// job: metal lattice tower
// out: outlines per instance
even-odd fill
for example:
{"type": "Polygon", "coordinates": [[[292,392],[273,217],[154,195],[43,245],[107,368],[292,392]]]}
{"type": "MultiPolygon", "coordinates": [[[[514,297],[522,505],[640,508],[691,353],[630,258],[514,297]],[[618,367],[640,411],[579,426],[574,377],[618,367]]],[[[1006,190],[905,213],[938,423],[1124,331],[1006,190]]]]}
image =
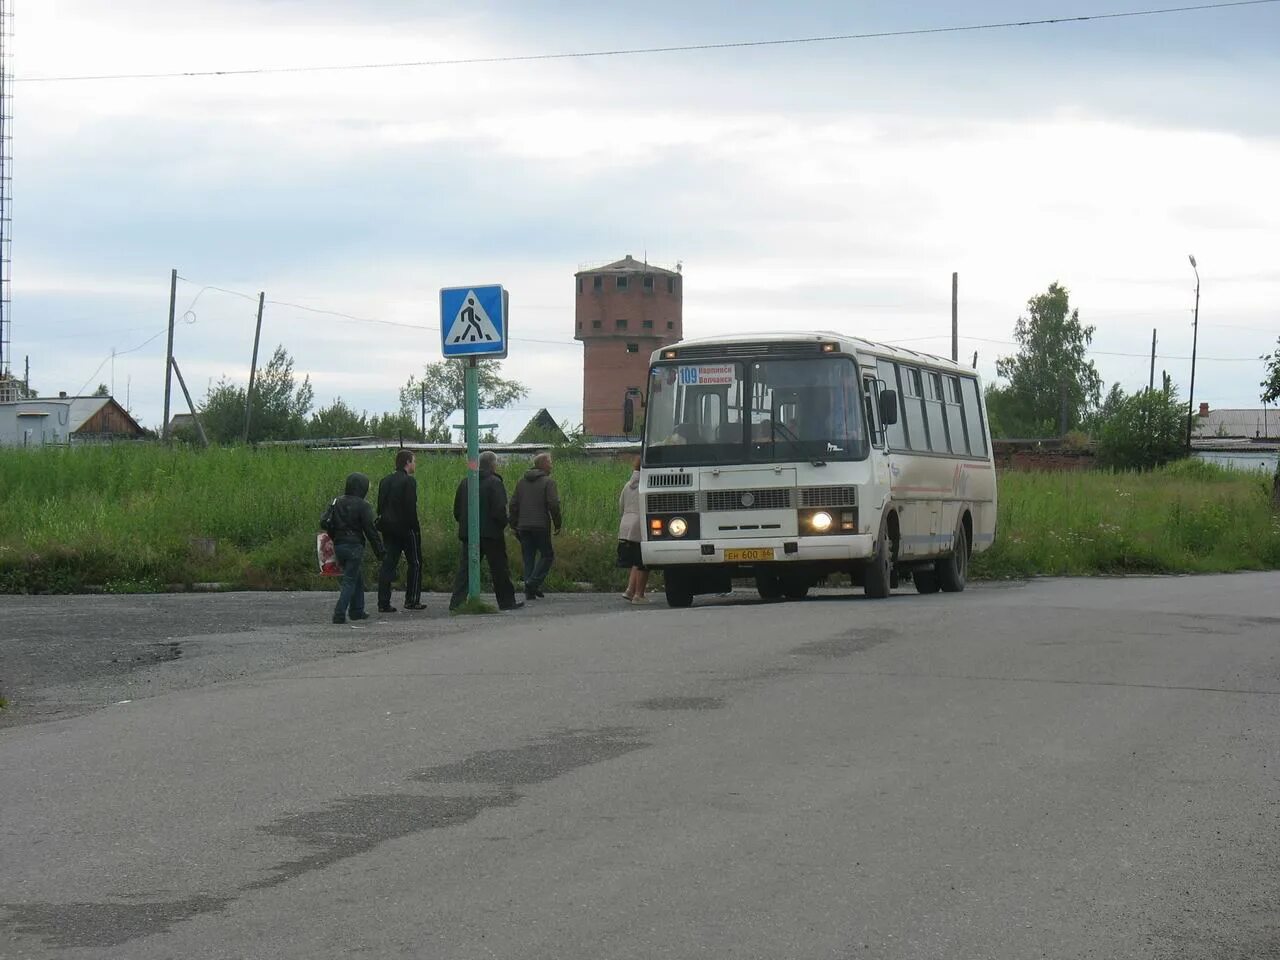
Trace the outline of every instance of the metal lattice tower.
{"type": "Polygon", "coordinates": [[[13,72],[11,63],[12,33],[12,13],[9,0],[0,0],[0,379],[10,375],[12,330],[11,309],[11,237],[12,215],[11,211],[12,163],[11,145],[13,72]]]}

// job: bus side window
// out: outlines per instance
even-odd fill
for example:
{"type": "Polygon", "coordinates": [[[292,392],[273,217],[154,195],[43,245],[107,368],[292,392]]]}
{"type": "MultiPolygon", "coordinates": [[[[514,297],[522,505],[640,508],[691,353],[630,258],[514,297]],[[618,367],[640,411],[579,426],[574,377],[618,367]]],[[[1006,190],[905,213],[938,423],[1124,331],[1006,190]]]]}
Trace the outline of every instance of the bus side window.
{"type": "Polygon", "coordinates": [[[988,453],[984,428],[981,399],[978,393],[977,381],[969,377],[961,377],[961,386],[965,423],[970,451],[973,455],[986,457],[988,453]]]}
{"type": "Polygon", "coordinates": [[[887,389],[896,391],[899,397],[900,415],[896,423],[889,425],[884,432],[886,444],[891,449],[904,450],[908,448],[908,438],[905,425],[905,416],[900,412],[904,407],[904,392],[899,377],[899,373],[897,365],[894,361],[886,359],[880,359],[877,364],[877,370],[879,377],[885,384],[887,389]]]}
{"type": "Polygon", "coordinates": [[[864,416],[866,420],[871,445],[877,447],[883,447],[885,441],[884,430],[879,421],[878,409],[878,388],[876,380],[872,377],[866,377],[863,381],[864,388],[863,397],[864,416]]]}
{"type": "Polygon", "coordinates": [[[971,450],[967,438],[968,434],[963,411],[959,377],[947,376],[944,381],[946,388],[944,410],[946,417],[952,452],[960,454],[969,454],[971,450]]]}
{"type": "Polygon", "coordinates": [[[922,377],[919,369],[903,365],[900,368],[901,375],[903,420],[910,449],[914,451],[930,452],[930,445],[925,420],[922,377]]]}

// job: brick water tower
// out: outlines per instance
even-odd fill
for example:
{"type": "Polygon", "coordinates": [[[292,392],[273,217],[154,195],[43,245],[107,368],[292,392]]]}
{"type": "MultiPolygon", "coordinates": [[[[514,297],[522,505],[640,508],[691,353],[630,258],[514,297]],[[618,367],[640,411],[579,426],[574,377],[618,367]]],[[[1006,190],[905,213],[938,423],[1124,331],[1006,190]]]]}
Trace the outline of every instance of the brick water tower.
{"type": "Polygon", "coordinates": [[[654,350],[682,339],[682,277],[679,263],[674,271],[637,261],[629,254],[621,260],[600,267],[580,270],[576,275],[576,338],[584,342],[583,432],[592,437],[624,437],[624,403],[629,394],[635,398],[636,423],[641,419],[639,396],[646,390],[650,355],[654,350]]]}

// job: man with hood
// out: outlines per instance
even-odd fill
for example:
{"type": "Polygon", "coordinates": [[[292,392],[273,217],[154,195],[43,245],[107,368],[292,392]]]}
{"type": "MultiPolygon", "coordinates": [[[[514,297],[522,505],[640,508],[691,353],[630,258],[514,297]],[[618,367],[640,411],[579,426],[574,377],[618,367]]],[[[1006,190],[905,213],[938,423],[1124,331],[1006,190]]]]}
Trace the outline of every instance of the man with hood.
{"type": "MultiPolygon", "coordinates": [[[[515,599],[515,589],[510,577],[506,550],[505,535],[508,519],[506,506],[507,498],[502,476],[496,472],[496,453],[485,451],[479,455],[479,552],[482,559],[487,557],[498,607],[504,610],[518,609],[525,604],[515,599]]],[[[450,601],[450,609],[454,610],[462,604],[467,597],[469,581],[468,504],[467,479],[465,475],[455,492],[454,515],[458,525],[458,536],[462,544],[461,558],[450,601]]]]}
{"type": "Polygon", "coordinates": [[[395,471],[381,480],[377,496],[377,527],[384,537],[386,549],[378,579],[378,611],[393,614],[397,609],[391,605],[392,588],[401,552],[406,558],[405,610],[422,610],[426,607],[420,602],[421,586],[421,533],[417,510],[416,464],[414,452],[400,448],[395,457],[395,471]]]}
{"type": "Polygon", "coordinates": [[[331,533],[334,543],[336,557],[342,569],[342,577],[338,600],[333,613],[333,622],[338,625],[349,620],[358,622],[366,619],[362,564],[366,540],[371,544],[376,555],[381,559],[384,554],[383,543],[375,527],[373,510],[366,499],[370,484],[368,477],[356,471],[347,476],[344,495],[335,500],[333,508],[334,519],[331,533]]]}
{"type": "Polygon", "coordinates": [[[531,600],[544,596],[541,588],[554,560],[554,548],[552,544],[552,529],[558,536],[563,525],[558,490],[551,476],[553,465],[550,453],[542,452],[535,457],[532,468],[518,482],[510,503],[510,523],[521,543],[524,568],[526,600],[531,600]]]}

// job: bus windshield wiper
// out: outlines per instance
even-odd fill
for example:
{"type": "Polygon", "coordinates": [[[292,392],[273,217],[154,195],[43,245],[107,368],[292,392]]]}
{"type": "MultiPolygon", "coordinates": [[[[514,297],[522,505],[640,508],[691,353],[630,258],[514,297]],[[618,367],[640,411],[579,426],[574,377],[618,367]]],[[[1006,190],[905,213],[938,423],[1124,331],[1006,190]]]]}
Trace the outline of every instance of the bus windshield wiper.
{"type": "Polygon", "coordinates": [[[774,432],[781,431],[784,439],[788,444],[792,451],[797,455],[797,459],[806,459],[815,467],[826,466],[826,462],[819,459],[805,456],[800,439],[781,421],[775,420],[770,424],[774,432]]]}

